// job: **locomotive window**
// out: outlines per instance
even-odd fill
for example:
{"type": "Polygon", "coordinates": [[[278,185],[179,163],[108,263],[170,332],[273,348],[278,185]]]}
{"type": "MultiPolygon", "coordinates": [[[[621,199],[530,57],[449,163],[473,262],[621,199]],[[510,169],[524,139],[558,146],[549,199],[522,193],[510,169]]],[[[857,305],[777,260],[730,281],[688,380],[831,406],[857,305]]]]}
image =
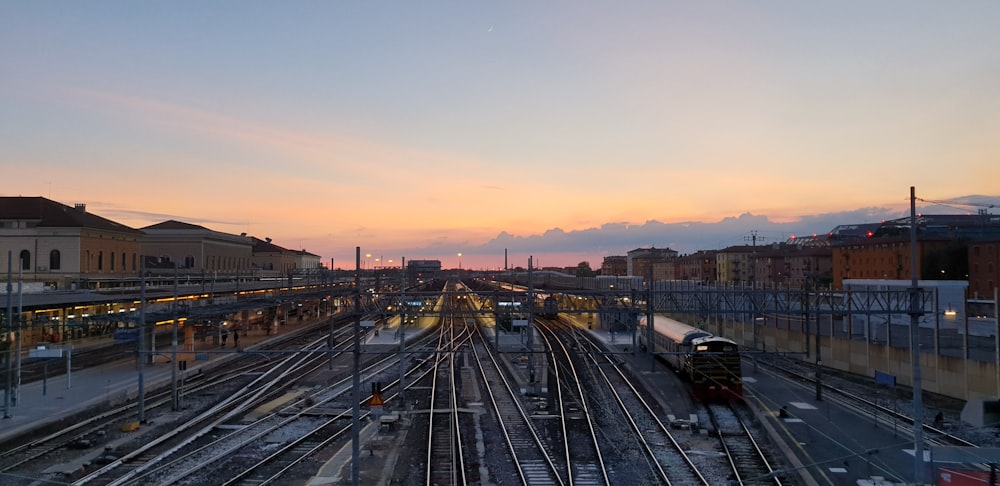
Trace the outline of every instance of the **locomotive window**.
{"type": "Polygon", "coordinates": [[[699,351],[704,352],[709,350],[707,349],[709,349],[707,345],[699,345],[696,347],[696,351],[699,351]]]}

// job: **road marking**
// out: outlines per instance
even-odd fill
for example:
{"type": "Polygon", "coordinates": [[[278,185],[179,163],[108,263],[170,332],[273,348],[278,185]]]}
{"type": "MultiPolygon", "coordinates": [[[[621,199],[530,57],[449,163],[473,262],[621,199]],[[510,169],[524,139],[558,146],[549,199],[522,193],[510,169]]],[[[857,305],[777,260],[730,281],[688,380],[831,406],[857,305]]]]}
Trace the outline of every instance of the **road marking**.
{"type": "Polygon", "coordinates": [[[832,467],[828,470],[832,473],[848,473],[847,469],[840,467],[832,467]]]}
{"type": "Polygon", "coordinates": [[[755,383],[757,382],[756,378],[752,377],[741,377],[742,381],[748,383],[755,383]]]}
{"type": "Polygon", "coordinates": [[[810,404],[803,402],[790,402],[790,405],[792,405],[796,407],[796,408],[810,410],[815,410],[818,408],[810,404]]]}

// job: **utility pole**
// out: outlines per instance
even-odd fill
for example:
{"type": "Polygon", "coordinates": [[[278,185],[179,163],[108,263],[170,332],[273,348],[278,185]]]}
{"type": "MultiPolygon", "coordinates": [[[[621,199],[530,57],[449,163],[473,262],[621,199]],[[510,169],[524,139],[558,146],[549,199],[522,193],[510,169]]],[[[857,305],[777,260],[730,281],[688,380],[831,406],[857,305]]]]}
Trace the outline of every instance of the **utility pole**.
{"type": "Polygon", "coordinates": [[[913,386],[913,421],[915,472],[915,481],[919,484],[924,484],[923,424],[922,386],[921,382],[919,317],[922,315],[921,294],[918,277],[917,224],[915,204],[915,186],[910,186],[910,230],[911,264],[910,315],[910,328],[913,386]]]}
{"type": "MultiPolygon", "coordinates": [[[[4,404],[4,419],[12,418],[11,408],[12,363],[11,355],[13,348],[8,340],[7,367],[7,378],[5,387],[4,404]]],[[[12,331],[12,267],[12,250],[8,250],[8,266],[6,290],[7,296],[6,318],[8,331],[12,331]]]]}
{"type": "Polygon", "coordinates": [[[146,303],[145,293],[146,289],[145,266],[145,260],[144,256],[140,255],[140,312],[139,316],[137,346],[138,374],[138,420],[141,424],[145,422],[144,380],[144,370],[146,358],[145,351],[145,325],[146,303]]]}
{"type": "Polygon", "coordinates": [[[529,256],[528,265],[528,290],[527,294],[528,312],[528,368],[530,381],[532,389],[534,389],[535,376],[534,337],[534,328],[533,324],[534,310],[533,266],[532,261],[533,257],[529,256]]]}
{"type": "Polygon", "coordinates": [[[406,366],[405,343],[405,325],[408,306],[405,295],[406,285],[405,258],[403,256],[401,266],[401,284],[400,291],[401,311],[399,321],[399,391],[398,395],[400,413],[405,409],[405,390],[406,366]]]}
{"type": "Polygon", "coordinates": [[[177,356],[178,334],[178,266],[176,260],[174,263],[174,273],[173,292],[174,296],[173,305],[173,320],[172,331],[171,354],[171,384],[172,408],[175,412],[180,409],[180,404],[178,390],[177,374],[178,370],[177,356]]]}
{"type": "MultiPolygon", "coordinates": [[[[822,395],[821,374],[822,370],[820,321],[819,314],[817,311],[815,342],[815,399],[822,402],[822,395]]],[[[806,288],[806,329],[808,335],[808,327],[811,320],[810,306],[811,294],[813,290],[811,285],[807,283],[806,288]]]]}
{"type": "Polygon", "coordinates": [[[352,485],[358,486],[360,479],[360,365],[360,352],[361,346],[360,339],[361,327],[360,329],[361,307],[360,267],[361,263],[360,247],[356,247],[356,263],[354,295],[354,335],[353,342],[354,346],[353,355],[354,366],[352,382],[352,465],[352,485]]]}
{"type": "MultiPolygon", "coordinates": [[[[757,287],[756,284],[756,245],[758,238],[756,230],[751,230],[749,235],[744,237],[745,241],[750,241],[752,246],[750,266],[749,276],[750,286],[750,293],[752,297],[751,306],[751,320],[753,339],[753,349],[755,354],[758,349],[758,330],[756,302],[755,295],[757,287]]],[[[753,360],[755,373],[757,370],[756,353],[753,360]]]]}
{"type": "Polygon", "coordinates": [[[22,338],[21,334],[23,326],[23,287],[23,263],[19,265],[18,286],[18,299],[16,324],[14,336],[16,345],[15,362],[15,375],[13,387],[12,403],[16,408],[19,396],[21,381],[21,360],[22,338]]]}
{"type": "Polygon", "coordinates": [[[758,238],[757,234],[757,230],[751,230],[749,235],[745,236],[743,240],[751,242],[752,248],[749,274],[749,278],[752,287],[756,287],[756,246],[758,238]]]}

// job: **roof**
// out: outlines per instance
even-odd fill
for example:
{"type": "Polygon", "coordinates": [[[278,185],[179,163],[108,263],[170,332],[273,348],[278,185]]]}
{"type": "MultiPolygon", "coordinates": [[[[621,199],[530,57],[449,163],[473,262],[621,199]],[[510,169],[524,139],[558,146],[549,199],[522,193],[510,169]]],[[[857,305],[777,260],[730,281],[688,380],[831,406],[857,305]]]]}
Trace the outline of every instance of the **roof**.
{"type": "Polygon", "coordinates": [[[143,234],[141,231],[86,211],[86,207],[83,203],[72,207],[41,197],[0,197],[0,220],[7,221],[28,221],[28,226],[43,227],[87,228],[128,233],[143,234]]]}
{"type": "Polygon", "coordinates": [[[207,230],[209,229],[199,225],[173,220],[169,220],[152,225],[142,228],[144,230],[207,230]]]}
{"type": "Polygon", "coordinates": [[[253,253],[283,253],[287,252],[291,253],[291,251],[277,245],[273,244],[269,238],[262,240],[252,236],[253,244],[253,253]]]}

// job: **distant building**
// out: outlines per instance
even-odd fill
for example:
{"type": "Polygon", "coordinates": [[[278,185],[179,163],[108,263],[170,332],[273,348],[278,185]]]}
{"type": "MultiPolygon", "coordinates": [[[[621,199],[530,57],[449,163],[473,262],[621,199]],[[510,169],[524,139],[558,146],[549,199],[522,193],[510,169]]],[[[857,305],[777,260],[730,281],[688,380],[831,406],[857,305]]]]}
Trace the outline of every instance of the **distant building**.
{"type": "Polygon", "coordinates": [[[296,269],[308,273],[315,273],[323,269],[320,256],[311,253],[303,249],[304,250],[293,250],[297,258],[296,265],[296,269]]]}
{"type": "Polygon", "coordinates": [[[628,260],[626,256],[606,256],[603,260],[600,271],[601,276],[623,276],[628,275],[628,260]]]}
{"type": "Polygon", "coordinates": [[[253,250],[253,240],[244,234],[236,235],[216,231],[197,225],[173,220],[169,220],[142,228],[145,234],[142,240],[143,246],[143,254],[149,256],[147,268],[155,268],[172,271],[175,261],[181,274],[217,273],[226,274],[246,273],[250,272],[253,250]]]}
{"type": "Polygon", "coordinates": [[[7,250],[12,252],[11,273],[15,279],[21,279],[28,291],[48,289],[99,288],[130,285],[136,281],[139,274],[142,232],[138,230],[88,212],[84,203],[72,207],[41,197],[0,197],[0,270],[5,280],[8,269],[7,250]]]}
{"type": "Polygon", "coordinates": [[[708,251],[702,250],[695,253],[679,257],[678,262],[679,272],[676,279],[680,280],[693,281],[705,283],[713,283],[717,281],[717,276],[716,251],[708,251]]]}
{"type": "Polygon", "coordinates": [[[252,249],[251,266],[254,271],[258,272],[263,276],[284,276],[295,271],[300,257],[298,252],[284,248],[273,243],[270,238],[260,239],[252,236],[253,245],[252,249]]]}
{"type": "Polygon", "coordinates": [[[668,270],[672,270],[672,266],[668,267],[664,266],[660,266],[661,275],[656,275],[654,265],[660,263],[671,262],[678,257],[678,252],[667,248],[660,249],[653,247],[635,249],[627,252],[627,267],[628,271],[627,275],[631,276],[648,277],[652,272],[654,280],[673,279],[673,275],[664,275],[668,270]]]}
{"type": "Polygon", "coordinates": [[[968,249],[969,271],[968,279],[969,285],[969,297],[977,299],[994,299],[1000,282],[1000,239],[984,241],[971,242],[968,249]]]}
{"type": "Polygon", "coordinates": [[[753,281],[752,270],[754,266],[753,259],[756,251],[754,247],[747,245],[741,245],[739,246],[731,246],[716,252],[716,256],[717,278],[719,283],[732,284],[748,283],[753,281]]]}
{"type": "Polygon", "coordinates": [[[440,260],[407,260],[407,280],[412,283],[421,280],[428,280],[439,277],[441,271],[441,264],[440,260]]]}
{"type": "Polygon", "coordinates": [[[784,280],[790,287],[801,288],[809,287],[816,288],[828,287],[832,284],[833,264],[833,251],[831,247],[807,246],[789,252],[785,258],[785,266],[788,277],[784,280]]]}

